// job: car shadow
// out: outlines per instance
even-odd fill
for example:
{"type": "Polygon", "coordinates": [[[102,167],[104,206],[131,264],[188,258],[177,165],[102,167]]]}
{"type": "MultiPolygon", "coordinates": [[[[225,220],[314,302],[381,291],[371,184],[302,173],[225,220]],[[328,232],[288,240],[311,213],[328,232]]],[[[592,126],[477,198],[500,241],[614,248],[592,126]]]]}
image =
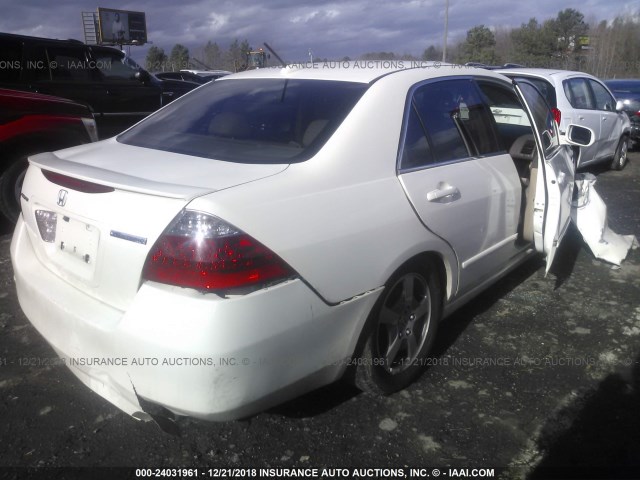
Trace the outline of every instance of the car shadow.
{"type": "Polygon", "coordinates": [[[585,244],[579,231],[572,221],[557,251],[550,271],[555,277],[554,291],[562,286],[572,274],[576,264],[579,255],[585,244]]]}
{"type": "Polygon", "coordinates": [[[269,413],[295,419],[315,417],[330,411],[357,396],[364,393],[344,378],[333,383],[295,398],[285,403],[272,408],[267,412],[269,413]]]}
{"type": "Polygon", "coordinates": [[[540,462],[529,476],[528,480],[563,478],[563,479],[576,478],[588,479],[597,478],[638,479],[640,474],[640,355],[632,365],[619,373],[609,375],[601,382],[596,390],[582,395],[572,404],[564,408],[546,422],[537,441],[538,448],[544,455],[540,462]]]}
{"type": "Polygon", "coordinates": [[[585,167],[581,167],[576,170],[576,173],[590,173],[596,176],[596,177],[603,173],[610,171],[610,162],[608,161],[606,162],[601,162],[591,165],[585,167]]]}
{"type": "Polygon", "coordinates": [[[456,342],[458,338],[474,320],[475,318],[489,310],[499,301],[542,268],[544,268],[544,261],[539,257],[534,257],[520,266],[462,307],[440,324],[437,337],[430,356],[441,357],[456,342]]]}

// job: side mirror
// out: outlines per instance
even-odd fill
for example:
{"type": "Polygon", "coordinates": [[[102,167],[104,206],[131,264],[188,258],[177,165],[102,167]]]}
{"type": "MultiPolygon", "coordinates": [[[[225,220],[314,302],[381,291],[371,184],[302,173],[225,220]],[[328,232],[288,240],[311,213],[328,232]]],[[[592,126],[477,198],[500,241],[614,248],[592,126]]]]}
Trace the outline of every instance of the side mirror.
{"type": "Polygon", "coordinates": [[[142,69],[135,73],[135,78],[142,83],[147,83],[150,79],[150,74],[146,71],[142,69]]]}
{"type": "Polygon", "coordinates": [[[569,144],[577,146],[586,147],[590,146],[594,143],[595,139],[595,135],[593,131],[589,128],[581,126],[574,124],[570,124],[567,128],[566,138],[569,144]]]}
{"type": "Polygon", "coordinates": [[[623,101],[619,100],[616,102],[616,106],[615,108],[616,112],[622,112],[624,109],[624,105],[623,101]]]}

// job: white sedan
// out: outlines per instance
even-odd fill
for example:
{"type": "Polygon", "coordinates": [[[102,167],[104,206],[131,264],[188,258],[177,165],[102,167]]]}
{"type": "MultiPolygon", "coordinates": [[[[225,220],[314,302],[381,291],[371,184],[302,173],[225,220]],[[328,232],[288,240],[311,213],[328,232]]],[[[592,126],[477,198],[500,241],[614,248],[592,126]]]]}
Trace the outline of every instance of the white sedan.
{"type": "MultiPolygon", "coordinates": [[[[317,68],[262,69],[225,77],[193,91],[113,139],[32,157],[20,197],[22,213],[13,237],[11,253],[20,305],[31,322],[86,385],[137,419],[160,414],[222,420],[246,416],[337,379],[353,369],[357,386],[384,395],[404,388],[420,375],[440,320],[537,251],[546,254],[548,266],[568,224],[574,183],[572,147],[559,144],[557,126],[542,96],[531,83],[515,83],[491,71],[455,67],[371,68],[317,64],[317,68]]],[[[566,131],[573,144],[592,144],[593,131],[571,125],[566,131]]]]}

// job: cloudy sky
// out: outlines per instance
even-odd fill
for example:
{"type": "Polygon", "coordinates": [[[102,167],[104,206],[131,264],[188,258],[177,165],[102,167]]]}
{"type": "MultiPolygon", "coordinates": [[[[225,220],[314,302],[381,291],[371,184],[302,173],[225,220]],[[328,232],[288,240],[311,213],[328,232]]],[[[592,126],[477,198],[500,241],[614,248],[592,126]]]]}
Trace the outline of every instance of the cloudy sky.
{"type": "MultiPolygon", "coordinates": [[[[354,0],[334,1],[312,0],[182,0],[148,0],[122,1],[100,0],[96,3],[77,0],[0,0],[0,31],[54,38],[83,38],[81,11],[95,11],[99,7],[146,12],[149,40],[169,53],[174,44],[181,43],[194,51],[211,39],[225,49],[233,39],[248,40],[253,47],[260,47],[265,40],[288,62],[307,61],[310,49],[315,58],[339,59],[345,56],[355,58],[366,52],[389,51],[419,55],[431,44],[441,47],[443,39],[445,0],[400,0],[374,1],[354,0]]],[[[469,28],[481,24],[494,28],[519,26],[533,16],[540,21],[555,17],[561,9],[574,8],[582,12],[587,20],[609,20],[618,15],[639,13],[640,0],[449,0],[449,38],[451,43],[463,37],[469,28]]],[[[131,47],[132,58],[143,62],[148,47],[131,47]]]]}

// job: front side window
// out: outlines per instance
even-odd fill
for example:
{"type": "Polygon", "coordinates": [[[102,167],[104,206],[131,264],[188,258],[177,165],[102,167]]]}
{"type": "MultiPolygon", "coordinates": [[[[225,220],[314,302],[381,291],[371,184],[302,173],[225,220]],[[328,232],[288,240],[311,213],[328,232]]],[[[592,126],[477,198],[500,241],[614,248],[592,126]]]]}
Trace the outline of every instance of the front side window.
{"type": "Polygon", "coordinates": [[[602,86],[599,82],[590,79],[589,82],[591,86],[594,96],[595,101],[595,105],[598,110],[613,111],[615,107],[616,102],[606,88],[602,86]]]}
{"type": "Polygon", "coordinates": [[[212,82],[165,108],[119,136],[118,141],[127,144],[220,160],[243,163],[290,163],[304,161],[317,151],[335,131],[366,90],[369,84],[349,82],[310,80],[272,79],[237,79],[212,82]]]}
{"type": "Polygon", "coordinates": [[[531,125],[528,115],[512,88],[497,84],[493,82],[479,82],[478,85],[484,96],[493,116],[502,146],[506,151],[510,151],[512,145],[520,136],[532,134],[531,125]]]}
{"type": "Polygon", "coordinates": [[[553,108],[557,108],[557,100],[555,88],[550,82],[544,79],[538,77],[526,76],[510,76],[510,77],[517,81],[521,81],[525,80],[535,85],[545,98],[549,105],[553,108]]]}
{"type": "Polygon", "coordinates": [[[126,57],[121,55],[116,52],[112,53],[98,52],[94,52],[96,66],[103,76],[104,80],[108,82],[115,81],[125,81],[129,82],[133,81],[138,82],[135,78],[136,73],[138,73],[140,69],[135,63],[126,57]]]}
{"type": "Polygon", "coordinates": [[[550,153],[559,146],[559,136],[557,130],[557,125],[546,101],[537,88],[531,84],[526,82],[519,82],[518,85],[531,112],[534,123],[540,135],[543,149],[545,155],[550,153]]]}

